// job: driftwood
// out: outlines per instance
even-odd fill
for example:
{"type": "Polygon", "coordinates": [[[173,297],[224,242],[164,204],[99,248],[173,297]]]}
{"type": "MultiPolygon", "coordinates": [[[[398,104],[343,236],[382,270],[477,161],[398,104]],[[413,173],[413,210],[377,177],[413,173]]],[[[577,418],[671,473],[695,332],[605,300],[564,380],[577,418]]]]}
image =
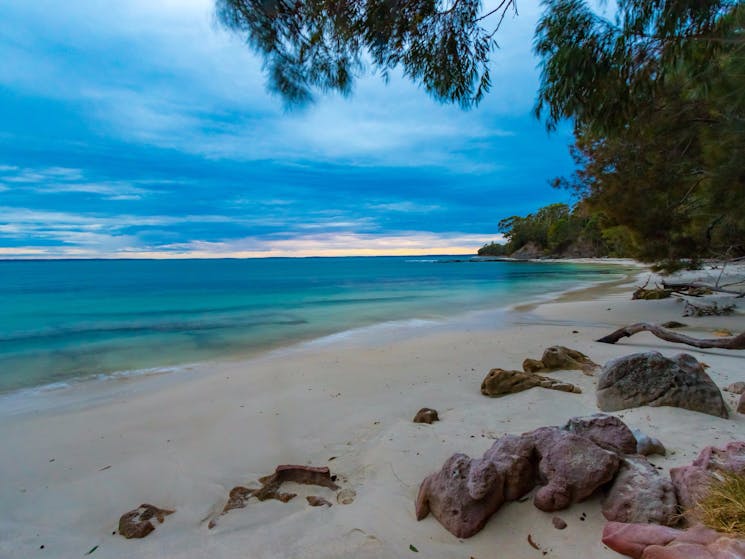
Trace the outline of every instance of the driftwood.
{"type": "Polygon", "coordinates": [[[671,342],[684,344],[699,348],[715,348],[736,350],[741,349],[745,349],[745,332],[736,336],[710,339],[701,339],[688,336],[663,328],[659,325],[648,323],[636,323],[619,329],[608,335],[597,340],[598,342],[614,344],[623,338],[631,336],[640,332],[647,331],[659,338],[671,342]]]}
{"type": "Polygon", "coordinates": [[[663,288],[669,290],[676,292],[687,291],[693,289],[707,289],[713,292],[717,292],[734,295],[738,298],[742,298],[745,297],[745,292],[725,288],[700,282],[680,283],[670,283],[663,281],[662,284],[663,288]]]}

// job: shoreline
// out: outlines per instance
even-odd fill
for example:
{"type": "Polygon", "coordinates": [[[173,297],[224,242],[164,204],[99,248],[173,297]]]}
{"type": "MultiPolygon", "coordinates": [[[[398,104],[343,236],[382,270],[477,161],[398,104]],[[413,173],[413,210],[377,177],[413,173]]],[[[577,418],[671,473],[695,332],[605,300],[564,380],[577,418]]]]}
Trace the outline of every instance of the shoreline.
{"type": "MultiPolygon", "coordinates": [[[[47,405],[59,408],[59,403],[49,401],[61,396],[63,407],[69,407],[72,401],[84,405],[86,391],[95,401],[115,396],[123,383],[142,383],[156,378],[171,377],[169,382],[179,382],[195,375],[202,374],[206,370],[230,363],[241,363],[248,364],[255,360],[276,358],[288,353],[301,352],[309,348],[337,343],[355,343],[366,339],[369,345],[376,343],[375,335],[384,340],[396,332],[408,337],[426,335],[419,329],[449,329],[468,322],[470,318],[479,316],[504,315],[518,311],[528,311],[541,305],[577,293],[580,297],[583,292],[608,285],[623,284],[631,280],[635,273],[634,268],[644,269],[645,265],[629,259],[568,259],[552,260],[542,259],[534,262],[555,262],[623,266],[617,271],[621,278],[579,282],[578,285],[532,297],[526,302],[510,303],[488,308],[465,311],[442,318],[434,319],[415,317],[373,323],[306,338],[292,339],[265,347],[223,356],[219,358],[138,369],[128,369],[104,373],[94,373],[45,384],[23,387],[0,393],[0,417],[20,412],[34,404],[31,400],[48,399],[47,405]]],[[[506,322],[499,327],[508,327],[510,323],[506,322]]]]}
{"type": "MultiPolygon", "coordinates": [[[[5,451],[0,457],[5,482],[0,488],[0,557],[78,557],[97,545],[101,557],[252,558],[386,559],[409,556],[411,544],[424,556],[440,559],[493,557],[495,541],[506,558],[531,559],[541,555],[525,541],[529,533],[549,557],[613,559],[620,557],[600,544],[603,519],[597,497],[555,514],[568,522],[565,531],[551,527],[552,515],[537,510],[530,502],[507,504],[490,520],[483,531],[464,541],[451,536],[432,516],[418,523],[413,513],[418,484],[456,451],[477,457],[505,432],[518,434],[545,425],[563,425],[570,417],[595,413],[594,384],[597,379],[572,370],[548,374],[582,388],[580,395],[537,388],[495,399],[480,395],[480,383],[491,367],[518,368],[525,357],[537,358],[548,345],[565,345],[585,353],[598,363],[634,352],[655,349],[668,356],[685,351],[710,364],[708,372],[719,387],[741,379],[744,351],[702,350],[666,343],[645,333],[613,346],[592,341],[628,321],[679,319],[681,306],[673,300],[630,301],[633,273],[626,289],[597,286],[536,305],[534,309],[505,311],[510,320],[503,325],[494,317],[461,322],[443,330],[433,329],[413,337],[394,336],[377,344],[332,343],[258,359],[210,365],[209,375],[196,374],[183,382],[128,383],[130,388],[103,402],[5,417],[0,426],[5,451]],[[252,484],[280,464],[328,465],[344,487],[357,493],[352,504],[338,504],[332,492],[314,492],[334,502],[332,508],[307,506],[304,485],[290,488],[301,495],[288,503],[250,501],[247,507],[219,516],[231,487],[252,484]],[[114,533],[120,515],[144,502],[177,511],[144,540],[126,540],[114,533]],[[441,420],[429,426],[410,421],[420,407],[437,408],[441,420]],[[207,523],[217,517],[213,530],[207,523]]],[[[735,414],[728,420],[679,409],[642,407],[617,413],[628,424],[662,440],[670,454],[654,462],[665,469],[690,462],[704,446],[745,439],[745,419],[735,414]]],[[[717,326],[742,325],[743,315],[686,319],[693,334],[717,326]]],[[[726,402],[732,408],[735,395],[724,393],[726,402]]]]}

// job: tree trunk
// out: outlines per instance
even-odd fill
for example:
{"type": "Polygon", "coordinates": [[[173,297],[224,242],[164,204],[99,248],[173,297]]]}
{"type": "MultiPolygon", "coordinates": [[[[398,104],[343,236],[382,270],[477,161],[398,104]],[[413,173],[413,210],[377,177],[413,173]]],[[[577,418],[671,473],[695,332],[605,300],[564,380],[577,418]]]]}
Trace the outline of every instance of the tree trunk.
{"type": "Polygon", "coordinates": [[[710,291],[736,295],[738,298],[745,297],[745,292],[717,287],[712,285],[699,282],[683,283],[670,283],[663,281],[662,284],[664,289],[669,289],[675,292],[685,291],[691,288],[702,288],[712,290],[710,291]]]}
{"type": "Polygon", "coordinates": [[[745,349],[745,332],[736,336],[710,339],[705,339],[693,338],[664,328],[656,324],[644,323],[637,323],[619,329],[608,335],[597,340],[598,342],[614,344],[624,337],[629,337],[643,331],[647,331],[660,338],[667,341],[684,344],[699,348],[716,348],[736,350],[741,349],[745,349]]]}

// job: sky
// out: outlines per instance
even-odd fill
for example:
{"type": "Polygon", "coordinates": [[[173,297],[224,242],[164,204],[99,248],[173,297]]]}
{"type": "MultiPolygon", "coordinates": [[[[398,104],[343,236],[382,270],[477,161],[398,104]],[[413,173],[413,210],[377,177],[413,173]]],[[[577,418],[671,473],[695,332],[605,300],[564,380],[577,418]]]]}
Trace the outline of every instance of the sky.
{"type": "Polygon", "coordinates": [[[260,59],[235,35],[221,28],[215,18],[213,0],[74,0],[4,0],[0,5],[0,258],[145,258],[372,255],[391,254],[466,254],[499,237],[497,224],[503,217],[530,212],[545,204],[569,200],[569,194],[549,187],[548,180],[572,172],[569,128],[549,134],[532,113],[538,82],[537,61],[531,52],[532,34],[540,10],[537,0],[520,1],[518,17],[508,16],[496,37],[500,47],[492,56],[493,89],[478,108],[467,111],[433,101],[416,85],[394,74],[388,83],[371,74],[359,79],[350,96],[324,95],[307,107],[289,109],[267,90],[260,59]]]}

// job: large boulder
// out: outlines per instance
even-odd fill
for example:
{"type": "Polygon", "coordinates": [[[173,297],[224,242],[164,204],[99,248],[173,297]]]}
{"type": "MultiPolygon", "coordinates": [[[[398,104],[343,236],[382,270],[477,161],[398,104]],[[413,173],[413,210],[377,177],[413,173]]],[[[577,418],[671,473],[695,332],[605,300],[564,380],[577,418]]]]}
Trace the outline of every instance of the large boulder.
{"type": "Polygon", "coordinates": [[[607,520],[629,523],[651,523],[672,526],[678,523],[677,504],[674,487],[668,478],[660,474],[656,468],[642,455],[622,457],[618,473],[610,489],[603,502],[602,511],[607,520]]]}
{"type": "Polygon", "coordinates": [[[534,505],[541,510],[551,512],[565,509],[573,503],[583,501],[593,494],[598,488],[613,479],[619,467],[619,457],[614,453],[603,449],[587,438],[553,427],[544,427],[524,435],[533,438],[539,459],[538,468],[540,488],[534,496],[534,505]]]}
{"type": "Polygon", "coordinates": [[[691,465],[670,469],[670,476],[677,495],[678,501],[683,508],[689,510],[693,508],[704,494],[710,482],[715,479],[718,472],[728,472],[740,474],[745,474],[745,442],[731,442],[723,449],[711,446],[705,447],[691,465]]]}
{"type": "Polygon", "coordinates": [[[560,370],[580,370],[590,377],[599,366],[595,363],[586,355],[576,350],[562,346],[552,346],[544,350],[543,354],[540,360],[532,359],[525,359],[523,363],[523,370],[530,373],[543,372],[548,372],[560,370]]]}
{"type": "Polygon", "coordinates": [[[725,418],[729,417],[727,409],[718,387],[705,372],[703,367],[693,356],[686,354],[680,354],[670,359],[657,352],[648,352],[629,355],[612,360],[605,364],[598,380],[597,395],[598,407],[604,411],[614,411],[646,405],[653,406],[674,406],[725,418]]]}
{"type": "Polygon", "coordinates": [[[544,251],[534,242],[530,241],[511,254],[510,256],[515,259],[524,260],[528,260],[540,258],[544,255],[544,251]]]}
{"type": "Polygon", "coordinates": [[[637,441],[635,436],[626,424],[617,417],[604,414],[595,414],[588,416],[571,418],[563,428],[563,429],[578,435],[588,438],[602,448],[621,454],[635,454],[637,450],[637,441]]]}
{"type": "Polygon", "coordinates": [[[538,457],[536,452],[534,440],[530,437],[513,435],[508,434],[496,440],[490,449],[485,452],[483,459],[495,464],[503,479],[503,493],[506,501],[511,501],[520,499],[535,487],[538,477],[538,457]]]}
{"type": "Polygon", "coordinates": [[[520,392],[535,387],[539,387],[566,392],[577,393],[582,393],[579,388],[571,384],[555,380],[551,378],[535,374],[512,370],[505,370],[498,368],[493,368],[484,379],[481,386],[481,393],[487,396],[495,397],[520,392]]]}
{"type": "Polygon", "coordinates": [[[431,512],[444,527],[456,537],[467,538],[481,530],[487,521],[504,502],[501,477],[495,466],[489,461],[475,460],[463,454],[454,454],[445,463],[440,471],[427,477],[420,486],[416,502],[416,519],[421,520],[431,512]]]}
{"type": "Polygon", "coordinates": [[[607,522],[603,531],[602,542],[611,549],[621,554],[634,559],[745,559],[745,541],[698,525],[685,530],[680,530],[653,524],[607,522]]]}

